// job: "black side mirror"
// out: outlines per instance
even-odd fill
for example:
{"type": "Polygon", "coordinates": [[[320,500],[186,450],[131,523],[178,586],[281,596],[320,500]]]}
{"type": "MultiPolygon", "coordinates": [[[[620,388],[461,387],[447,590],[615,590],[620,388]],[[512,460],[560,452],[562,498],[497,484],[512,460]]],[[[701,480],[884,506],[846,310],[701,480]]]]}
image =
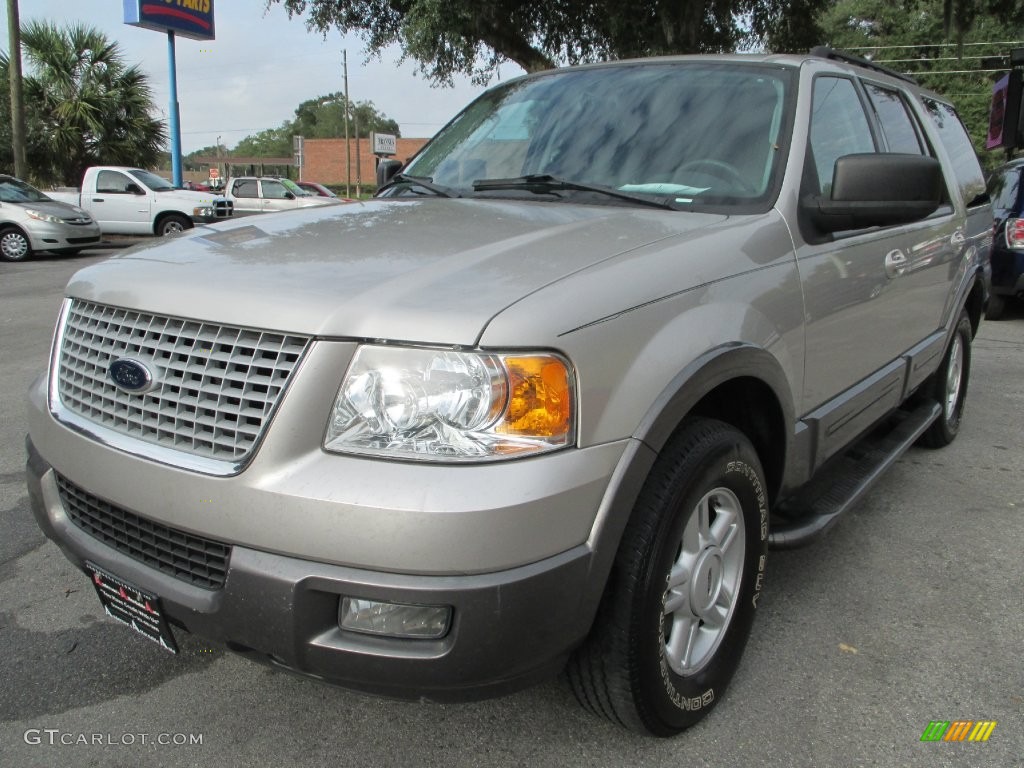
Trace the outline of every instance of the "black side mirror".
{"type": "Polygon", "coordinates": [[[381,160],[376,167],[376,180],[378,189],[384,186],[396,175],[403,165],[400,160],[381,160]]]}
{"type": "Polygon", "coordinates": [[[130,194],[137,195],[143,195],[145,194],[141,187],[137,183],[129,182],[125,188],[125,192],[130,194]]]}
{"type": "Polygon", "coordinates": [[[818,230],[828,233],[878,226],[888,226],[908,223],[926,218],[938,208],[942,201],[943,178],[940,163],[934,158],[902,153],[866,153],[843,156],[836,160],[830,198],[809,196],[800,202],[818,230]]]}
{"type": "Polygon", "coordinates": [[[295,199],[295,194],[289,191],[285,191],[285,198],[291,200],[295,199]]]}

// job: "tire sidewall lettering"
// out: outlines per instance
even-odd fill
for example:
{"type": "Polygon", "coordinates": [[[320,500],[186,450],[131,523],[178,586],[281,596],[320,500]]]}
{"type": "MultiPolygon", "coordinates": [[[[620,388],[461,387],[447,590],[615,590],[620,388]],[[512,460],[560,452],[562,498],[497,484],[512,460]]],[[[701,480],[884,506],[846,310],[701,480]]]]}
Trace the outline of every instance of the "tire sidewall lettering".
{"type": "MultiPolygon", "coordinates": [[[[758,539],[748,542],[738,600],[744,600],[741,594],[750,589],[750,606],[756,609],[764,584],[766,557],[763,551],[767,541],[769,517],[767,495],[757,470],[742,458],[729,458],[721,468],[719,477],[733,490],[744,504],[756,503],[756,513],[744,507],[744,523],[750,531],[751,516],[757,520],[758,539]],[[750,560],[755,551],[759,553],[755,561],[750,560]]],[[[658,670],[663,690],[670,704],[681,712],[696,713],[711,706],[718,699],[707,668],[701,669],[691,679],[681,678],[672,671],[665,655],[664,641],[666,621],[664,608],[671,572],[670,568],[664,573],[664,583],[656,627],[657,633],[654,639],[658,650],[658,670]]],[[[719,649],[720,654],[729,645],[734,625],[730,625],[719,649]]]]}

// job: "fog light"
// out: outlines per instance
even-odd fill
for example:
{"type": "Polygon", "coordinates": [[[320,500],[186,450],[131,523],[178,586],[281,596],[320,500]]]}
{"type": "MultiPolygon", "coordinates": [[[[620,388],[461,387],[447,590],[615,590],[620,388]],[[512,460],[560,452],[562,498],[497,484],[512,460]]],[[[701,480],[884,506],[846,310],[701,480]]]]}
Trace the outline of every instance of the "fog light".
{"type": "Polygon", "coordinates": [[[452,610],[450,606],[432,606],[401,604],[342,597],[339,613],[339,624],[342,629],[371,634],[405,638],[437,639],[442,637],[448,632],[452,610]]]}

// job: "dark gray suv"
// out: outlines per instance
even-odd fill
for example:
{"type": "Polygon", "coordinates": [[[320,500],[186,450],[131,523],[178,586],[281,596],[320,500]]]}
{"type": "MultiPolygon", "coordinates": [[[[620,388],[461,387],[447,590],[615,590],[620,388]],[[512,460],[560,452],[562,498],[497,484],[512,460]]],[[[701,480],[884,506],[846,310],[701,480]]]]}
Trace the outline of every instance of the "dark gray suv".
{"type": "Polygon", "coordinates": [[[39,524],[91,578],[108,613],[173,651],[177,633],[188,631],[275,665],[365,691],[410,698],[465,699],[507,691],[566,667],[579,699],[592,710],[640,731],[668,736],[692,725],[719,702],[742,654],[764,586],[769,544],[796,546],[823,532],[912,443],[945,446],[960,428],[970,371],[970,348],[984,305],[991,218],[980,167],[964,129],[948,101],[884,70],[821,50],[820,55],[685,57],[602,64],[535,74],[496,86],[466,108],[397,175],[384,166],[384,199],[232,221],[143,247],[82,271],[69,282],[48,371],[30,391],[29,486],[39,524]]]}

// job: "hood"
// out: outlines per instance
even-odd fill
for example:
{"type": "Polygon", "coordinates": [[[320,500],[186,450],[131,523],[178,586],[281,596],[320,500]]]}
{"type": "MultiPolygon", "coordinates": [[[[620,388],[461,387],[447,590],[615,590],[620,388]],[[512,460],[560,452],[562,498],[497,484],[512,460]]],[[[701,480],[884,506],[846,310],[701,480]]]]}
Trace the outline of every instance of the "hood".
{"type": "Polygon", "coordinates": [[[328,205],[337,205],[342,204],[341,200],[337,198],[313,195],[308,197],[299,197],[295,198],[296,206],[302,208],[314,207],[328,205]]]}
{"type": "Polygon", "coordinates": [[[59,201],[52,200],[41,202],[28,202],[4,203],[4,205],[15,205],[23,209],[34,210],[49,215],[72,221],[91,220],[89,214],[80,207],[59,201]]]}
{"type": "Polygon", "coordinates": [[[68,285],[68,295],[111,305],[214,322],[321,336],[473,345],[490,319],[520,299],[592,265],[655,242],[677,237],[725,218],[719,215],[660,211],[648,208],[470,199],[428,198],[414,201],[388,200],[318,207],[197,228],[184,235],[151,242],[77,273],[68,285]]]}

